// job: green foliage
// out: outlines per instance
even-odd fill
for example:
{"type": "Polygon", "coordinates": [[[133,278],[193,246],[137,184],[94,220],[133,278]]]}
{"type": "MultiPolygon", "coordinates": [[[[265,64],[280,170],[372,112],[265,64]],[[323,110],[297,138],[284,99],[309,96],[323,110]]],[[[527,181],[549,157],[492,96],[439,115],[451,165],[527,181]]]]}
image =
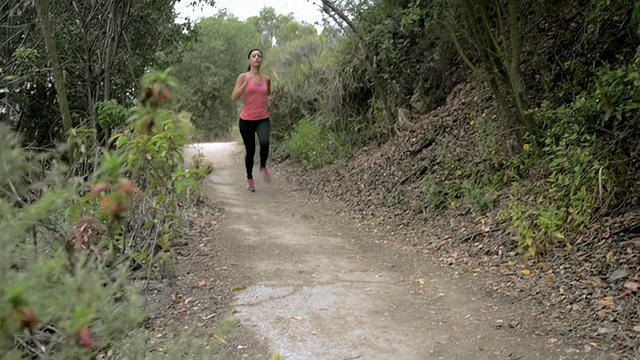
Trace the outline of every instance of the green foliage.
{"type": "Polygon", "coordinates": [[[206,159],[205,155],[199,151],[192,156],[191,163],[192,167],[198,171],[194,177],[199,180],[213,172],[214,167],[212,162],[206,159]]]}
{"type": "Polygon", "coordinates": [[[556,106],[570,103],[590,86],[600,67],[623,63],[631,61],[636,53],[638,34],[638,23],[633,20],[634,9],[639,8],[636,0],[611,1],[607,0],[588,0],[579,9],[567,3],[548,1],[534,3],[530,11],[531,15],[527,21],[532,24],[542,19],[544,24],[538,31],[528,31],[523,33],[523,44],[532,44],[523,48],[523,61],[528,69],[527,94],[537,105],[547,100],[556,106]]]}
{"type": "MultiPolygon", "coordinates": [[[[111,139],[119,152],[117,156],[106,156],[103,168],[104,178],[99,179],[98,183],[115,184],[121,176],[128,176],[140,191],[137,196],[139,200],[131,209],[132,215],[122,222],[118,234],[122,239],[121,252],[129,254],[141,263],[150,263],[153,259],[153,254],[158,251],[169,251],[172,239],[179,237],[181,204],[188,204],[199,197],[199,180],[205,176],[199,169],[186,169],[182,148],[190,142],[190,127],[170,110],[159,107],[154,108],[144,104],[139,104],[126,131],[116,135],[111,139]]],[[[167,88],[174,81],[164,73],[149,73],[143,80],[143,84],[151,88],[167,88]]],[[[163,93],[157,90],[157,96],[163,93]]],[[[109,199],[108,195],[101,200],[109,199]]]]}
{"type": "MultiPolygon", "coordinates": [[[[144,265],[148,276],[152,276],[152,270],[166,267],[171,240],[179,236],[180,210],[196,197],[202,173],[198,170],[185,171],[181,148],[189,142],[188,130],[165,106],[170,80],[164,73],[151,72],[142,83],[155,90],[134,109],[135,115],[122,134],[116,134],[117,146],[113,151],[103,150],[96,170],[87,181],[67,176],[68,169],[55,158],[35,156],[21,148],[19,138],[4,126],[0,125],[0,224],[0,235],[0,352],[8,359],[20,358],[87,359],[103,356],[108,352],[114,357],[135,359],[166,358],[157,354],[148,355],[147,337],[141,326],[145,316],[141,287],[130,280],[131,269],[144,265]],[[41,166],[48,169],[43,175],[39,171],[41,166]]],[[[172,350],[168,357],[211,357],[201,344],[192,349],[196,341],[190,339],[178,344],[167,344],[172,350]]],[[[85,138],[92,138],[89,130],[79,127],[72,132],[70,142],[83,143],[85,138]]]]}
{"type": "Polygon", "coordinates": [[[332,77],[332,61],[333,53],[328,47],[328,43],[319,37],[306,37],[274,48],[266,60],[265,65],[274,80],[269,109],[271,117],[275,119],[272,132],[276,141],[285,139],[292,130],[295,124],[308,114],[326,113],[327,100],[330,96],[332,77]]]}
{"type": "MultiPolygon", "coordinates": [[[[138,80],[147,69],[156,65],[159,53],[179,51],[180,43],[189,39],[190,23],[180,24],[175,21],[174,0],[139,0],[117,6],[107,1],[75,2],[67,1],[49,1],[51,23],[58,55],[61,61],[74,128],[85,124],[96,129],[99,141],[108,138],[112,129],[107,127],[97,128],[98,124],[96,102],[114,99],[127,108],[132,105],[138,80]]],[[[0,120],[9,123],[22,137],[25,142],[39,147],[53,147],[68,136],[60,125],[60,111],[57,107],[56,92],[51,80],[50,54],[46,51],[41,32],[35,27],[39,24],[33,2],[12,1],[2,8],[2,20],[0,26],[3,49],[0,55],[0,79],[8,75],[14,78],[9,82],[1,81],[3,94],[0,120]]]]}
{"type": "Polygon", "coordinates": [[[352,66],[363,66],[372,61],[376,73],[383,79],[388,90],[392,106],[405,107],[420,113],[427,112],[442,104],[448,94],[464,73],[456,64],[457,56],[454,45],[441,22],[456,22],[452,18],[455,13],[455,6],[444,6],[442,1],[400,1],[378,0],[374,6],[366,7],[355,20],[362,33],[366,34],[362,50],[365,56],[358,56],[352,66]],[[376,54],[373,57],[366,54],[376,54]]]}
{"type": "Polygon", "coordinates": [[[362,146],[371,142],[387,138],[394,133],[395,120],[393,116],[395,108],[408,108],[418,112],[426,112],[441,104],[462,75],[456,66],[451,66],[457,56],[453,45],[437,19],[450,16],[449,9],[440,2],[408,1],[399,2],[380,0],[366,7],[364,2],[349,2],[344,4],[345,13],[354,15],[353,24],[358,30],[356,36],[348,30],[342,37],[339,31],[327,23],[323,34],[287,42],[284,46],[280,43],[270,51],[268,59],[270,69],[274,70],[275,78],[272,108],[276,118],[282,118],[274,132],[276,139],[282,139],[293,130],[293,125],[306,115],[320,115],[329,120],[326,125],[334,131],[345,134],[353,146],[362,146]]]}
{"type": "Polygon", "coordinates": [[[457,142],[454,137],[460,137],[460,134],[445,135],[436,140],[436,161],[441,165],[433,170],[439,175],[429,174],[424,178],[424,202],[428,207],[437,212],[441,212],[447,209],[456,209],[462,206],[469,205],[480,211],[487,211],[495,207],[498,197],[498,190],[502,185],[506,174],[502,166],[507,155],[496,132],[498,126],[487,119],[485,114],[478,116],[472,114],[468,124],[470,132],[465,131],[462,137],[467,139],[464,143],[457,142]]]}
{"type": "Polygon", "coordinates": [[[626,204],[626,195],[633,187],[632,174],[638,170],[631,157],[638,154],[640,123],[638,112],[640,104],[640,74],[637,65],[624,65],[616,68],[600,70],[593,84],[570,104],[555,108],[548,102],[530,112],[530,116],[535,119],[542,132],[538,137],[528,136],[522,150],[513,155],[503,144],[505,136],[499,134],[499,127],[489,122],[482,116],[471,120],[469,124],[475,129],[474,133],[446,135],[438,141],[438,179],[432,173],[425,178],[425,203],[434,210],[453,208],[461,204],[470,204],[480,211],[486,211],[496,204],[498,190],[509,190],[509,199],[502,207],[499,218],[507,223],[522,251],[529,257],[541,257],[559,245],[571,244],[578,234],[605,212],[626,204]],[[453,139],[467,138],[464,144],[453,139]]]}
{"type": "Polygon", "coordinates": [[[259,44],[259,37],[253,27],[223,12],[211,17],[205,18],[196,24],[197,37],[195,41],[187,45],[174,66],[174,74],[179,81],[186,85],[177,92],[180,108],[192,114],[193,123],[199,134],[200,140],[208,140],[228,136],[233,125],[237,123],[238,115],[237,105],[231,101],[231,94],[238,75],[246,71],[248,51],[259,44]]]}
{"type": "Polygon", "coordinates": [[[0,352],[21,358],[20,354],[56,355],[54,358],[90,358],[91,353],[81,346],[77,334],[80,329],[90,327],[94,349],[126,342],[127,332],[133,331],[143,317],[140,298],[127,279],[128,273],[126,266],[105,267],[100,258],[89,252],[73,251],[73,244],[66,234],[68,225],[56,222],[61,218],[78,188],[73,185],[54,185],[45,189],[37,183],[28,184],[17,192],[12,184],[25,181],[26,171],[33,166],[27,159],[27,153],[19,148],[13,133],[3,126],[1,133],[6,139],[0,142],[0,162],[12,166],[2,178],[0,201],[0,226],[3,230],[0,234],[0,352]],[[22,199],[29,191],[43,194],[36,200],[26,204],[22,199]]]}
{"type": "Polygon", "coordinates": [[[509,0],[505,1],[495,0],[486,1],[472,0],[460,0],[462,10],[459,17],[462,24],[461,31],[457,30],[450,24],[443,22],[447,27],[463,60],[490,88],[494,97],[498,103],[511,130],[520,137],[526,132],[534,134],[537,130],[535,121],[524,115],[530,105],[525,92],[521,71],[523,44],[521,40],[522,26],[522,17],[526,17],[534,2],[522,0],[509,0]],[[458,32],[463,33],[469,46],[463,46],[458,32]],[[474,64],[470,55],[477,55],[479,65],[474,64]]]}
{"type": "Polygon", "coordinates": [[[271,7],[263,7],[258,16],[249,17],[245,22],[249,25],[260,35],[261,39],[260,47],[263,51],[263,53],[268,54],[274,45],[281,46],[298,39],[317,35],[317,31],[313,25],[302,22],[299,22],[294,19],[293,14],[284,15],[282,14],[276,14],[275,9],[271,7]]]}
{"type": "Polygon", "coordinates": [[[637,109],[640,105],[640,73],[636,65],[625,65],[612,70],[604,69],[599,72],[595,83],[572,103],[555,109],[548,102],[532,113],[546,131],[540,149],[532,149],[533,155],[521,159],[521,169],[535,169],[540,174],[533,174],[529,171],[520,172],[520,176],[536,176],[540,181],[530,186],[511,189],[514,196],[509,207],[503,214],[503,218],[510,220],[512,229],[522,248],[526,248],[529,255],[538,255],[548,251],[569,233],[583,229],[594,221],[594,217],[614,207],[618,207],[626,202],[625,195],[634,187],[629,175],[637,170],[630,157],[637,153],[640,121],[637,109]]]}
{"type": "Polygon", "coordinates": [[[289,140],[285,142],[285,147],[293,159],[297,162],[305,169],[315,169],[329,165],[349,155],[351,151],[349,144],[343,135],[332,131],[326,128],[322,122],[323,118],[313,117],[305,117],[295,125],[294,130],[289,140]]]}
{"type": "Polygon", "coordinates": [[[101,102],[96,103],[97,113],[97,117],[98,123],[102,128],[109,129],[116,129],[124,126],[129,115],[129,110],[125,107],[117,102],[118,101],[114,99],[110,99],[112,100],[101,102]]]}

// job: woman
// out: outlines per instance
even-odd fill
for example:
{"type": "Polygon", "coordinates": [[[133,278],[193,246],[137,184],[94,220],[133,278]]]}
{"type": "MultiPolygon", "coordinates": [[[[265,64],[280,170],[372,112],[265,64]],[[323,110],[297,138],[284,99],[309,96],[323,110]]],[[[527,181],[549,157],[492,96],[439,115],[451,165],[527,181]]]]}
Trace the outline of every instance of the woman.
{"type": "Polygon", "coordinates": [[[269,77],[260,73],[260,67],[262,63],[263,57],[262,51],[258,49],[253,49],[249,52],[248,59],[249,64],[248,72],[240,74],[237,79],[232,95],[232,101],[236,101],[243,96],[243,106],[240,114],[239,127],[246,151],[245,162],[247,177],[247,189],[252,192],[256,191],[252,173],[255,153],[255,134],[257,133],[260,145],[260,170],[266,183],[271,180],[266,164],[269,153],[270,123],[269,114],[267,108],[267,102],[271,92],[269,77]]]}

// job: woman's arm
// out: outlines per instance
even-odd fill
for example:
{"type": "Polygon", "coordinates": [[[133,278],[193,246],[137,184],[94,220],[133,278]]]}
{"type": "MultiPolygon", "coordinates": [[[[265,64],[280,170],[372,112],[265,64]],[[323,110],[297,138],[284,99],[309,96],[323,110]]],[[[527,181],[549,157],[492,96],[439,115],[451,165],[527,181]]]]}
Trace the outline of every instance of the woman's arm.
{"type": "Polygon", "coordinates": [[[237,101],[241,96],[248,83],[249,78],[246,75],[246,73],[241,73],[238,77],[233,91],[231,97],[232,101],[237,101]]]}

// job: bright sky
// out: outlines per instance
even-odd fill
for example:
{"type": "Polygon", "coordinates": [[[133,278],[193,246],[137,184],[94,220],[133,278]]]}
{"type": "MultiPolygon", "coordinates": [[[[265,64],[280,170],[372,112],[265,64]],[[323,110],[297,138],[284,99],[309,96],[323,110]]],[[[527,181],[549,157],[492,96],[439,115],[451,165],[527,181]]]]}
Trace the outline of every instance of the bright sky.
{"type": "Polygon", "coordinates": [[[240,20],[244,20],[249,17],[258,15],[261,9],[268,6],[274,8],[277,14],[286,14],[293,13],[296,20],[300,20],[312,24],[319,23],[316,27],[320,30],[322,15],[317,5],[314,5],[315,0],[215,0],[215,7],[197,5],[196,7],[189,6],[192,0],[180,0],[175,8],[181,21],[187,15],[194,21],[200,18],[213,15],[222,9],[226,9],[240,20]]]}

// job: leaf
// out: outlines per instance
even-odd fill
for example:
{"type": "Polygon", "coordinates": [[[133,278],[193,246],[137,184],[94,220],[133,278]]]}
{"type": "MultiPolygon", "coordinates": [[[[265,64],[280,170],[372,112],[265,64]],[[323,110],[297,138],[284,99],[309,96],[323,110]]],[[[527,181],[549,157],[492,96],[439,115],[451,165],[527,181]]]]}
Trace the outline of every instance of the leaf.
{"type": "Polygon", "coordinates": [[[205,286],[206,284],[206,280],[203,280],[196,283],[196,285],[200,287],[205,286]]]}
{"type": "Polygon", "coordinates": [[[598,304],[602,306],[612,306],[616,303],[615,302],[613,297],[605,297],[605,298],[598,300],[597,303],[598,304]]]}
{"type": "Polygon", "coordinates": [[[245,286],[241,285],[237,285],[232,287],[232,291],[238,291],[245,290],[246,288],[245,286]]]}
{"type": "Polygon", "coordinates": [[[606,263],[609,264],[611,263],[613,255],[613,252],[611,251],[609,251],[606,256],[606,263]]]}
{"type": "Polygon", "coordinates": [[[420,278],[416,280],[421,284],[419,285],[423,286],[426,282],[427,280],[424,278],[420,278]]]}
{"type": "Polygon", "coordinates": [[[555,232],[554,231],[553,236],[556,238],[560,239],[564,239],[564,235],[560,232],[555,232]]]}
{"type": "Polygon", "coordinates": [[[624,287],[628,289],[634,291],[638,291],[636,290],[640,289],[640,283],[634,282],[626,282],[624,285],[624,287]]]}
{"type": "Polygon", "coordinates": [[[219,336],[215,334],[213,334],[213,337],[221,343],[226,345],[227,344],[229,343],[219,336]]]}
{"type": "Polygon", "coordinates": [[[280,354],[278,353],[276,354],[268,360],[280,360],[280,354]]]}
{"type": "Polygon", "coordinates": [[[289,319],[293,320],[297,320],[299,321],[303,320],[303,317],[298,315],[299,316],[293,316],[289,319]]]}
{"type": "Polygon", "coordinates": [[[526,276],[532,275],[531,274],[530,270],[525,270],[527,269],[519,271],[522,272],[520,273],[526,276]]]}

